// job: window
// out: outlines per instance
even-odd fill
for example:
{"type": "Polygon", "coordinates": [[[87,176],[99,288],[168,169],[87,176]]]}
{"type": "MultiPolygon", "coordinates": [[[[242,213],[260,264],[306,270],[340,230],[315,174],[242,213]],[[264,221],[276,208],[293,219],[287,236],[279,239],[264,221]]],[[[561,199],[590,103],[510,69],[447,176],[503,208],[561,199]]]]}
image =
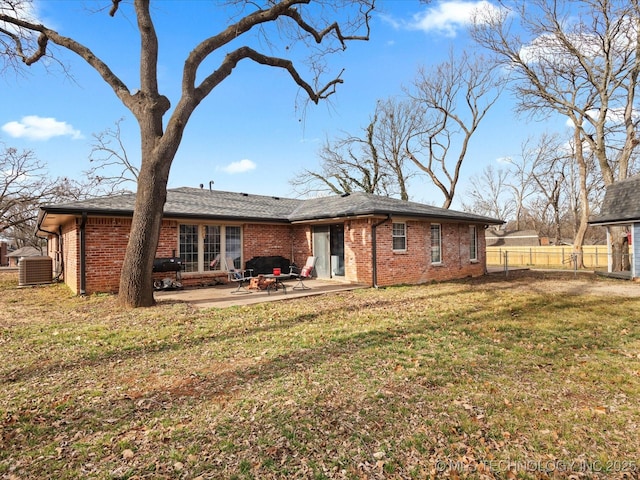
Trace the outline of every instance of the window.
{"type": "Polygon", "coordinates": [[[179,255],[182,260],[183,272],[204,272],[224,269],[224,264],[221,260],[227,255],[231,256],[234,260],[236,267],[240,268],[242,256],[241,227],[237,226],[230,226],[190,224],[181,224],[179,228],[179,255]]]}
{"type": "Polygon", "coordinates": [[[470,261],[477,261],[478,259],[477,233],[477,228],[473,225],[469,227],[470,237],[470,249],[469,253],[470,257],[470,261]]]}
{"type": "Polygon", "coordinates": [[[393,223],[392,228],[392,246],[394,251],[406,251],[406,223],[393,223]]]}
{"type": "Polygon", "coordinates": [[[241,261],[241,227],[226,227],[225,254],[225,256],[230,257],[234,259],[234,264],[236,268],[242,268],[241,261]]]}
{"type": "Polygon", "coordinates": [[[441,224],[431,224],[430,230],[431,236],[431,263],[436,264],[442,262],[442,256],[441,233],[441,224]]]}
{"type": "Polygon", "coordinates": [[[221,227],[217,225],[206,225],[204,228],[203,251],[204,257],[204,271],[221,270],[220,262],[221,256],[221,227]]]}
{"type": "Polygon", "coordinates": [[[182,260],[182,270],[185,272],[191,272],[198,271],[198,225],[180,225],[179,244],[179,255],[182,260]]]}

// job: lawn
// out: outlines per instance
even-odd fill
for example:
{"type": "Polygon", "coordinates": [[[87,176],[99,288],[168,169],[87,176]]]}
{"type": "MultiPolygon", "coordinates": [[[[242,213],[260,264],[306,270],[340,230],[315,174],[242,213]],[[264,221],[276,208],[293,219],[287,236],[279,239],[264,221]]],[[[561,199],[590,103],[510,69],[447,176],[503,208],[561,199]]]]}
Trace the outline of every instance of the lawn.
{"type": "MultiPolygon", "coordinates": [[[[0,277],[0,479],[42,478],[337,479],[484,478],[637,478],[640,474],[640,296],[559,293],[545,282],[575,282],[573,275],[522,273],[430,285],[366,290],[243,307],[199,310],[180,303],[162,303],[150,309],[122,310],[111,295],[74,297],[63,285],[18,289],[14,278],[0,277]]],[[[614,289],[614,280],[592,279],[614,289]]]]}

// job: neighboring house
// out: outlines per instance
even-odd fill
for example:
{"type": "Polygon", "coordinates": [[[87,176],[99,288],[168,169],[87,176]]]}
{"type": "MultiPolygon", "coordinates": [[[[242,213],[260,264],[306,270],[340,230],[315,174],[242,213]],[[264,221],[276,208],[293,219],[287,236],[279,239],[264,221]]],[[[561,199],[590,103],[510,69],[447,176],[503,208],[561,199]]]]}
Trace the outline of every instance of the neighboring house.
{"type": "Polygon", "coordinates": [[[520,247],[539,246],[541,242],[537,231],[533,230],[512,230],[514,231],[497,230],[493,228],[490,228],[485,231],[486,245],[488,247],[520,247]]]}
{"type": "Polygon", "coordinates": [[[600,214],[591,218],[589,224],[593,226],[606,226],[609,258],[609,272],[613,271],[611,261],[612,256],[611,226],[620,226],[627,227],[628,234],[627,239],[630,250],[631,279],[640,279],[640,175],[611,184],[607,187],[600,214]]]}
{"type": "MultiPolygon", "coordinates": [[[[413,284],[485,274],[485,251],[484,230],[487,226],[501,224],[501,220],[390,198],[361,193],[304,200],[189,188],[168,189],[162,226],[156,258],[179,256],[183,261],[182,283],[186,286],[209,284],[217,277],[226,277],[225,264],[214,260],[230,256],[235,259],[236,267],[243,267],[249,259],[265,256],[281,256],[300,266],[312,255],[317,256],[316,271],[319,278],[338,278],[350,282],[381,286],[407,283],[413,284]]],[[[113,292],[118,290],[120,273],[131,223],[135,194],[126,194],[41,207],[38,220],[38,235],[48,238],[48,255],[54,258],[55,269],[62,272],[65,283],[76,293],[113,292]]]]}
{"type": "Polygon", "coordinates": [[[24,246],[26,247],[19,248],[7,254],[9,267],[17,267],[19,262],[20,258],[25,257],[43,256],[43,251],[35,247],[29,246],[24,246]]]}

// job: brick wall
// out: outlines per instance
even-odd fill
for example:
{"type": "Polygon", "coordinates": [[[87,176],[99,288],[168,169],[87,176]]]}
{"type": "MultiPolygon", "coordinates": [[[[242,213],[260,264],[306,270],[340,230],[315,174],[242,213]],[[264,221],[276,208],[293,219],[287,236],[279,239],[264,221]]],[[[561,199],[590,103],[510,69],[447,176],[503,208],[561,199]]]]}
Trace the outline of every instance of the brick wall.
{"type": "MultiPolygon", "coordinates": [[[[376,227],[377,253],[377,284],[383,286],[406,283],[410,284],[453,279],[484,274],[485,268],[485,243],[482,225],[477,226],[478,262],[471,263],[469,259],[469,229],[468,224],[442,223],[442,264],[432,265],[430,259],[430,222],[406,221],[407,247],[406,252],[394,252],[392,248],[392,221],[386,221],[376,227]]],[[[88,218],[86,226],[86,293],[103,292],[114,292],[118,290],[120,273],[132,220],[127,218],[88,218]]],[[[312,227],[303,225],[244,224],[243,229],[243,256],[245,261],[257,256],[284,256],[301,267],[312,253],[312,227]]],[[[345,281],[372,284],[373,279],[372,258],[372,227],[380,219],[354,219],[345,222],[344,236],[345,246],[345,281]]],[[[80,292],[80,246],[79,235],[81,218],[64,225],[62,249],[64,264],[64,280],[75,294],[80,292]]],[[[170,257],[177,253],[178,243],[178,221],[164,220],[156,257],[170,257]]],[[[182,273],[183,286],[211,285],[216,280],[227,280],[226,272],[221,271],[202,273],[182,273]]],[[[175,272],[154,273],[154,279],[175,278],[175,272]]]]}
{"type": "MultiPolygon", "coordinates": [[[[469,258],[470,237],[468,224],[441,223],[442,247],[442,262],[438,264],[431,264],[431,241],[430,222],[406,221],[406,251],[393,251],[392,236],[392,221],[390,220],[376,227],[377,271],[377,285],[384,286],[399,284],[417,284],[432,281],[441,281],[485,274],[485,248],[482,224],[477,227],[478,261],[472,263],[469,258]]],[[[350,281],[371,284],[373,276],[371,264],[372,255],[371,248],[371,227],[376,220],[346,221],[345,232],[345,278],[350,281]]]]}
{"type": "Polygon", "coordinates": [[[245,262],[257,256],[280,256],[291,259],[292,255],[292,247],[293,233],[291,225],[261,224],[245,224],[243,227],[243,261],[245,262]]]}
{"type": "Polygon", "coordinates": [[[345,281],[372,284],[372,258],[371,243],[372,219],[360,219],[345,222],[344,234],[345,268],[345,281]]]}
{"type": "MultiPolygon", "coordinates": [[[[112,217],[89,217],[85,227],[86,265],[86,293],[103,292],[117,293],[122,264],[131,226],[131,219],[112,217]]],[[[311,236],[309,227],[301,226],[258,224],[247,224],[243,226],[244,257],[245,261],[256,256],[283,256],[304,265],[307,256],[311,255],[311,236]]],[[[64,281],[75,294],[80,293],[80,242],[79,237],[81,218],[63,225],[63,237],[64,281]]],[[[170,257],[177,253],[179,229],[177,221],[164,219],[157,250],[156,257],[170,257]]],[[[200,286],[228,280],[225,271],[200,273],[182,273],[181,279],[183,286],[200,286]]],[[[175,272],[154,273],[154,280],[167,278],[175,279],[175,272]]],[[[53,256],[53,252],[48,253],[53,256]]]]}

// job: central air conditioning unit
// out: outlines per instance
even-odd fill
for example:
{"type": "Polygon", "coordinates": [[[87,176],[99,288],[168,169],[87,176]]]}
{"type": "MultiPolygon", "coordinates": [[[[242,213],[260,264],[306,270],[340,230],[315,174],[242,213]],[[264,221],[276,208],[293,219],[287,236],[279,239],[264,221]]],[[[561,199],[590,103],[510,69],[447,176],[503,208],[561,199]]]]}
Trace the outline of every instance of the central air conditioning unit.
{"type": "Polygon", "coordinates": [[[53,276],[52,259],[47,256],[37,256],[33,257],[21,257],[18,263],[19,277],[19,286],[47,284],[52,283],[53,276]]]}

